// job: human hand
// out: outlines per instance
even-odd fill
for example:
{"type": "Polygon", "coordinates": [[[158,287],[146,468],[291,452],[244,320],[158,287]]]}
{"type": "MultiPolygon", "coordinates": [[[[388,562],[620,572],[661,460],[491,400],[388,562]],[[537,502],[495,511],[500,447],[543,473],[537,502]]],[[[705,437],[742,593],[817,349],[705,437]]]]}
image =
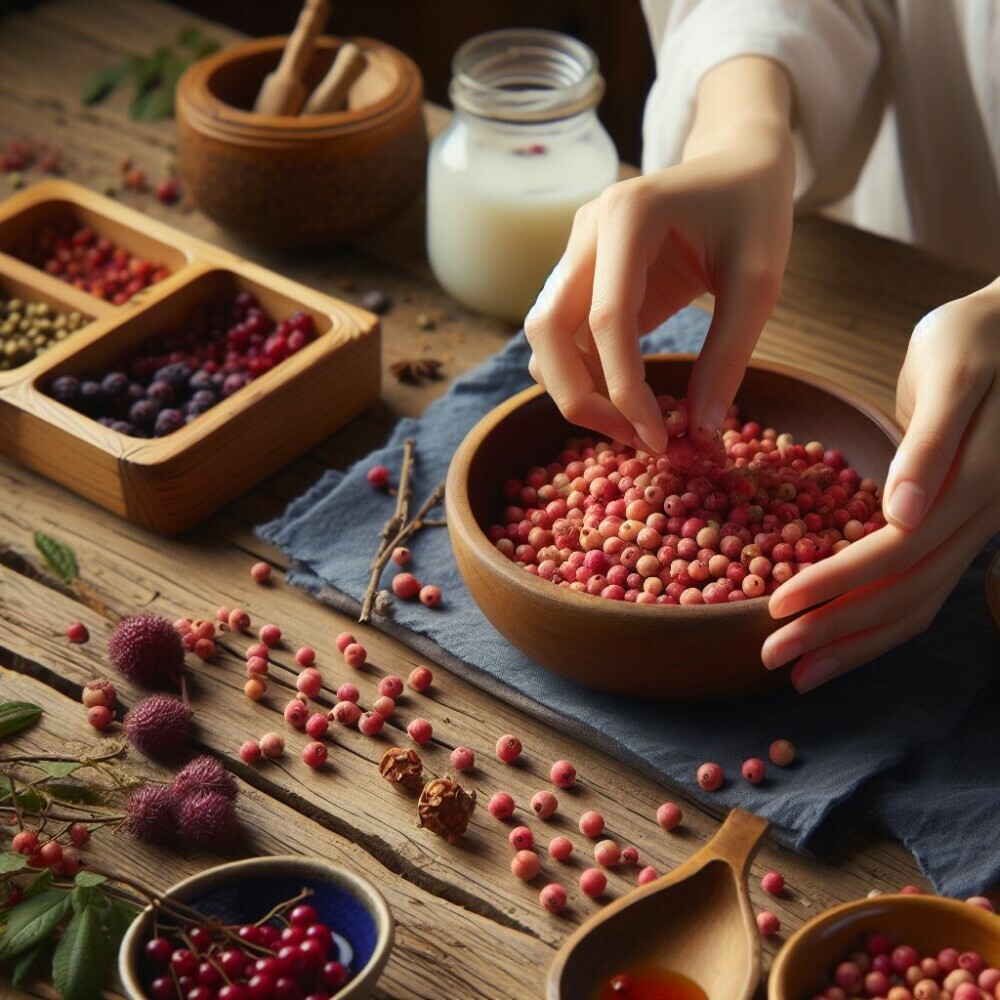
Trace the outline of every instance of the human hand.
{"type": "Polygon", "coordinates": [[[762,650],[763,664],[771,670],[799,657],[792,671],[792,683],[804,692],[866,662],[926,628],[979,549],[1000,527],[1000,466],[997,461],[997,434],[1000,427],[1000,278],[982,290],[938,308],[923,319],[914,330],[898,381],[896,411],[905,434],[892,462],[884,492],[883,509],[889,524],[786,582],[770,597],[769,612],[780,619],[821,604],[767,637],[762,650]]]}
{"type": "Polygon", "coordinates": [[[765,59],[749,57],[722,64],[706,77],[699,93],[699,110],[681,164],[614,185],[577,212],[566,251],[525,321],[525,331],[533,352],[529,369],[570,421],[654,453],[663,452],[667,439],[661,413],[645,376],[637,338],[706,291],[716,295],[714,316],[688,390],[692,430],[704,443],[718,429],[737,390],[756,340],[777,298],[791,237],[794,158],[790,129],[790,86],[781,68],[765,59]],[[732,109],[749,100],[750,111],[742,117],[732,109]]]}

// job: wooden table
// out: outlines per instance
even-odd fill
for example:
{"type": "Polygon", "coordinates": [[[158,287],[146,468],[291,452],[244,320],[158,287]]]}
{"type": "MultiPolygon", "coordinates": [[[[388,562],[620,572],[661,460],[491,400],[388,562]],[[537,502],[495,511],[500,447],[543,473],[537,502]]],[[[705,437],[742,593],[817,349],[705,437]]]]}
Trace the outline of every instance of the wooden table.
{"type": "MultiPolygon", "coordinates": [[[[283,569],[283,556],[255,539],[252,526],[276,515],[328,467],[342,468],[383,440],[398,416],[418,414],[448,382],[404,386],[387,373],[391,362],[418,355],[441,358],[449,379],[500,348],[511,329],[462,310],[436,287],[423,260],[421,204],[355,248],[298,258],[240,245],[199,214],[135,194],[121,197],[151,214],[347,300],[379,287],[395,302],[384,320],[385,374],[383,402],[200,527],[175,541],[149,535],[10,463],[0,461],[0,698],[32,701],[45,707],[41,723],[15,739],[25,753],[92,746],[98,741],[84,721],[78,698],[84,682],[112,674],[104,650],[110,624],[43,568],[32,535],[39,530],[73,546],[86,583],[117,614],[153,609],[169,617],[211,616],[218,605],[245,605],[256,621],[279,621],[291,645],[310,643],[332,679],[347,674],[331,646],[334,635],[354,624],[281,581],[266,590],[249,583],[248,566],[263,558],[283,569]],[[63,631],[76,618],[88,624],[93,639],[86,645],[69,646],[63,631]]],[[[199,747],[224,759],[240,782],[239,815],[247,838],[240,854],[317,853],[366,874],[382,888],[398,921],[396,944],[377,997],[534,999],[542,994],[545,969],[559,945],[597,906],[572,891],[572,908],[555,918],[538,906],[537,888],[510,877],[508,829],[478,808],[467,836],[455,847],[416,827],[414,802],[378,777],[376,764],[388,743],[339,730],[327,772],[312,773],[290,756],[276,766],[246,767],[235,754],[241,740],[281,724],[279,717],[243,697],[243,660],[228,653],[212,665],[191,664],[199,747]]],[[[174,155],[174,125],[128,121],[125,94],[89,110],[79,105],[80,86],[89,73],[133,53],[147,53],[198,19],[154,0],[53,0],[0,21],[0,137],[41,136],[61,147],[67,176],[100,190],[120,182],[119,161],[127,155],[153,179],[165,177],[174,155]]],[[[979,277],[944,267],[908,248],[813,217],[798,222],[780,303],[758,345],[757,356],[821,372],[859,391],[891,413],[894,381],[911,327],[929,307],[977,288],[979,277]]],[[[458,676],[436,667],[432,697],[410,696],[402,718],[424,714],[440,738],[424,750],[425,763],[437,774],[446,770],[449,748],[464,743],[476,749],[481,765],[470,781],[484,799],[503,786],[522,804],[547,781],[549,762],[565,756],[575,762],[583,785],[566,813],[599,808],[614,836],[638,846],[643,861],[664,872],[688,856],[716,830],[718,817],[609,757],[488,696],[458,676]],[[492,742],[505,731],[518,734],[526,747],[525,766],[510,769],[493,758],[492,742]],[[681,801],[686,820],[678,834],[665,835],[654,822],[655,807],[669,797],[681,801]]],[[[921,881],[912,859],[898,843],[870,834],[857,838],[831,863],[810,861],[768,843],[753,866],[752,900],[778,912],[783,936],[832,903],[921,881]],[[778,901],[763,896],[758,876],[770,867],[782,870],[790,888],[778,901]]],[[[97,863],[161,887],[221,860],[212,854],[173,854],[106,831],[94,837],[85,854],[97,863]]],[[[373,668],[356,678],[369,702],[381,675],[409,673],[416,654],[375,629],[354,628],[368,648],[373,668]]],[[[608,896],[618,897],[634,882],[635,874],[612,873],[608,896]]],[[[131,704],[141,692],[116,679],[122,699],[131,704]]],[[[237,37],[225,28],[207,27],[224,44],[237,37]]],[[[439,128],[444,113],[428,109],[429,126],[439,128]]],[[[40,982],[29,995],[52,995],[40,982]]],[[[24,995],[0,984],[4,997],[24,995]]]]}

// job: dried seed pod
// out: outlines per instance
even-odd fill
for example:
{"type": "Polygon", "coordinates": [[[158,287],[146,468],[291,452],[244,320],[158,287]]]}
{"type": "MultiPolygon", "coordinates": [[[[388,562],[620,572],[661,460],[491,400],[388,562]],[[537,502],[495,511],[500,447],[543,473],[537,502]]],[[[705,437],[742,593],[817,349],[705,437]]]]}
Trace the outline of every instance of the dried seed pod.
{"type": "Polygon", "coordinates": [[[476,792],[468,792],[457,783],[447,778],[437,778],[427,783],[422,790],[418,803],[419,825],[441,836],[450,843],[456,843],[465,831],[474,808],[476,799],[476,792]]]}
{"type": "Polygon", "coordinates": [[[424,786],[422,774],[423,767],[421,759],[416,751],[410,748],[391,747],[385,751],[379,765],[380,774],[387,780],[401,785],[413,792],[419,792],[424,786]]]}

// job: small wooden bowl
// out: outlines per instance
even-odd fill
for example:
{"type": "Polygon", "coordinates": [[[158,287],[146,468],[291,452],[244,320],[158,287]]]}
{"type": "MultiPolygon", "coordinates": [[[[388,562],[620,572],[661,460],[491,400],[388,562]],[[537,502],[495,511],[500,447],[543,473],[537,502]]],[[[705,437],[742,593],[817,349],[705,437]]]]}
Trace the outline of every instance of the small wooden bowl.
{"type": "MultiPolygon", "coordinates": [[[[308,887],[314,893],[308,900],[328,927],[347,941],[353,953],[350,981],[334,995],[335,1000],[363,1000],[370,996],[391,952],[394,935],[394,921],[385,899],[371,883],[354,872],[318,858],[275,856],[243,860],[214,867],[177,883],[163,894],[164,898],[184,903],[229,925],[259,920],[272,908],[308,887]]],[[[146,988],[154,973],[143,951],[145,942],[152,936],[154,909],[148,906],[129,928],[119,950],[119,975],[128,1000],[150,1000],[146,988]]]]}
{"type": "MultiPolygon", "coordinates": [[[[770,617],[763,598],[721,605],[672,606],[631,604],[577,593],[537,578],[500,554],[487,538],[486,529],[500,517],[503,481],[523,476],[528,467],[550,463],[570,435],[585,433],[571,426],[559,413],[551,398],[538,387],[521,392],[489,413],[469,433],[452,458],[446,489],[447,521],[458,566],[478,606],[503,636],[542,666],[589,687],[627,695],[685,700],[738,696],[788,684],[788,668],[766,671],[760,660],[761,643],[779,624],[770,617]]],[[[748,371],[736,400],[746,418],[794,435],[797,442],[817,440],[838,448],[860,473],[882,483],[901,434],[897,425],[877,408],[844,389],[810,374],[775,365],[753,364],[748,371]]],[[[647,377],[655,392],[685,395],[693,355],[647,357],[647,377]]]]}
{"type": "MultiPolygon", "coordinates": [[[[422,112],[422,80],[415,63],[394,48],[370,38],[352,39],[365,53],[369,66],[351,89],[348,110],[311,116],[256,115],[251,109],[263,79],[277,66],[287,38],[277,36],[229,48],[188,68],[177,86],[178,163],[188,189],[199,208],[227,229],[255,241],[298,247],[338,243],[361,235],[398,210],[425,185],[427,141],[422,112]]],[[[305,76],[310,90],[323,78],[341,43],[337,38],[320,37],[305,76]]]]}
{"type": "Polygon", "coordinates": [[[987,965],[1000,966],[1000,917],[978,907],[954,899],[925,895],[891,895],[845,903],[817,915],[792,935],[781,949],[771,966],[768,984],[768,1000],[807,1000],[831,982],[833,969],[862,945],[866,934],[876,931],[886,933],[893,945],[910,944],[922,954],[935,955],[946,947],[977,951],[987,965]]]}

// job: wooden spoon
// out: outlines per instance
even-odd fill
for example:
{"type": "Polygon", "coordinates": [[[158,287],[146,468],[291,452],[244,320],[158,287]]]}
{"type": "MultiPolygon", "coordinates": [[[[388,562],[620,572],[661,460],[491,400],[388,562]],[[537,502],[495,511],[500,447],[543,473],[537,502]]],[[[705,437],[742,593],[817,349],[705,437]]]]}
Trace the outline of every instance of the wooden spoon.
{"type": "Polygon", "coordinates": [[[751,1000],[760,976],[759,934],[746,883],[748,866],[769,826],[764,819],[735,808],[711,841],[677,869],[605,906],[564,942],[549,971],[546,1000],[592,1000],[614,975],[632,970],[656,968],[685,975],[703,989],[710,1000],[751,1000]]]}
{"type": "Polygon", "coordinates": [[[289,37],[277,68],[266,77],[257,96],[254,108],[255,113],[271,115],[297,115],[306,101],[307,93],[303,78],[307,66],[314,52],[316,38],[320,35],[329,13],[328,0],[306,0],[293,31],[289,37]]]}

